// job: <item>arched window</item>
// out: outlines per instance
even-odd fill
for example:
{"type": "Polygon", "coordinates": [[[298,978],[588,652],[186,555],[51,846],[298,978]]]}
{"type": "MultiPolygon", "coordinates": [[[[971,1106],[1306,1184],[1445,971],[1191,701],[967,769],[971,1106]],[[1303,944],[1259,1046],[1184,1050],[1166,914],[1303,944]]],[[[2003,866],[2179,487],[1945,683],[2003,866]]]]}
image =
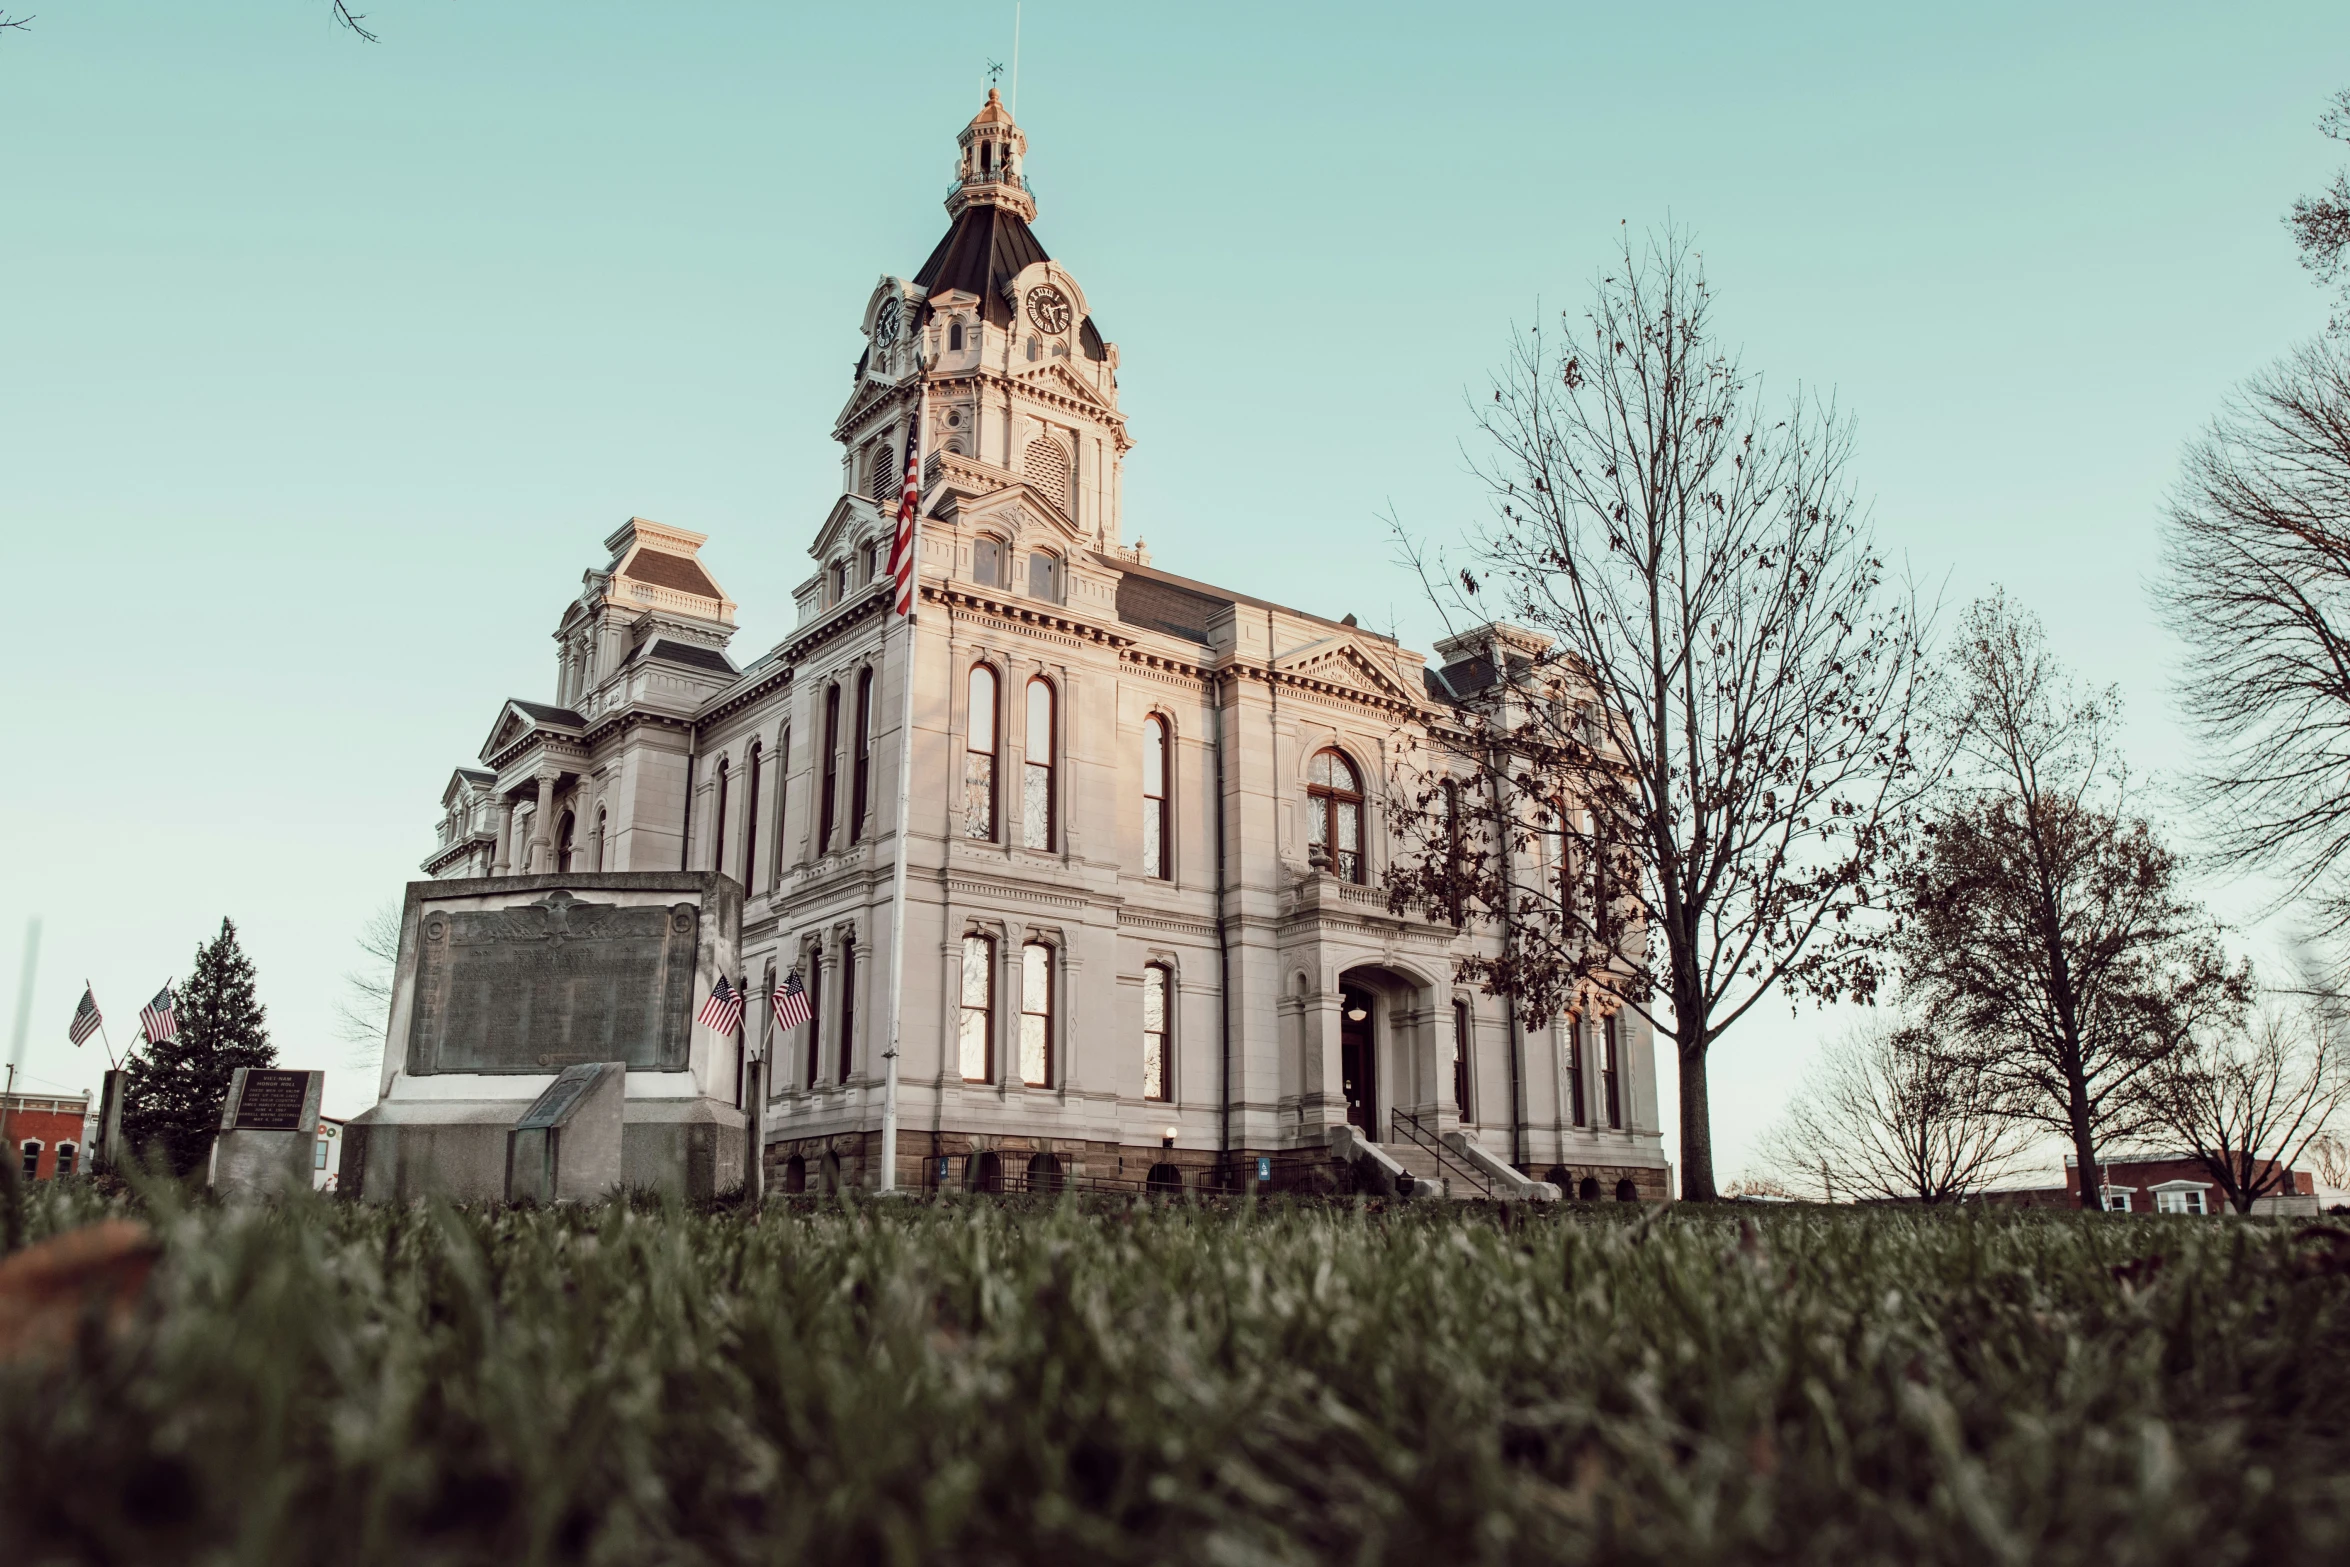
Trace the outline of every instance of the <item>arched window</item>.
{"type": "Polygon", "coordinates": [[[1634,1183],[1629,1178],[1619,1179],[1615,1191],[1615,1197],[1618,1202],[1637,1202],[1638,1193],[1634,1183]]]}
{"type": "Polygon", "coordinates": [[[1445,779],[1442,785],[1443,830],[1445,837],[1447,876],[1447,917],[1457,928],[1463,924],[1464,900],[1459,880],[1464,863],[1459,784],[1455,780],[1445,779]]]}
{"type": "Polygon", "coordinates": [[[836,1079],[844,1086],[849,1080],[856,1037],[857,965],[857,945],[853,933],[843,936],[840,969],[843,980],[841,1000],[841,1018],[836,1056],[836,1079]]]}
{"type": "Polygon", "coordinates": [[[1567,1071],[1569,1079],[1572,1124],[1580,1127],[1588,1125],[1588,1113],[1584,1054],[1582,1041],[1587,1024],[1583,1018],[1570,1014],[1565,1021],[1565,1035],[1567,1043],[1567,1071]]]}
{"type": "Polygon", "coordinates": [[[977,583],[993,586],[1003,586],[1004,546],[1000,540],[987,536],[981,536],[974,541],[972,577],[977,583]]]}
{"type": "Polygon", "coordinates": [[[992,1149],[973,1154],[968,1163],[970,1190],[979,1193],[997,1194],[1003,1191],[1001,1156],[992,1149]]]}
{"type": "Polygon", "coordinates": [[[1143,977],[1143,1097],[1147,1100],[1164,1101],[1170,1098],[1170,1060],[1168,1048],[1172,983],[1171,969],[1166,965],[1154,963],[1145,966],[1143,977]]]}
{"type": "Polygon", "coordinates": [[[1464,999],[1455,999],[1453,1003],[1452,1074],[1452,1090],[1457,1114],[1464,1123],[1470,1119],[1470,1095],[1472,1048],[1472,1015],[1470,1003],[1464,999]]]}
{"type": "Polygon", "coordinates": [[[1180,1168],[1172,1163],[1161,1162],[1150,1166],[1146,1178],[1146,1190],[1150,1196],[1169,1197],[1179,1196],[1183,1190],[1180,1168]]]}
{"type": "Polygon", "coordinates": [[[964,794],[964,831],[967,838],[991,841],[996,837],[997,819],[995,764],[998,742],[997,676],[990,666],[978,663],[971,668],[968,684],[969,703],[964,794]]]}
{"type": "Polygon", "coordinates": [[[718,766],[714,795],[715,803],[713,815],[713,846],[709,869],[722,874],[726,868],[726,833],[729,797],[730,767],[728,760],[721,757],[718,766]]]}
{"type": "Polygon", "coordinates": [[[961,351],[964,347],[964,327],[960,322],[950,325],[948,332],[948,350],[953,351],[961,351]]]}
{"type": "Polygon", "coordinates": [[[788,724],[781,732],[777,753],[778,786],[775,797],[773,836],[775,845],[773,852],[772,884],[780,887],[786,863],[787,847],[786,829],[787,825],[791,746],[791,732],[788,724]]]}
{"type": "Polygon", "coordinates": [[[1562,1197],[1572,1198],[1574,1190],[1571,1173],[1565,1166],[1553,1166],[1548,1169],[1542,1179],[1559,1189],[1562,1197]]]}
{"type": "Polygon", "coordinates": [[[574,811],[566,809],[558,819],[556,851],[556,867],[559,872],[568,873],[575,869],[575,837],[576,827],[574,811]]]}
{"type": "Polygon", "coordinates": [[[824,1018],[823,1001],[823,968],[821,950],[813,947],[807,951],[807,978],[805,987],[810,1012],[808,1021],[804,1026],[805,1051],[804,1086],[811,1090],[818,1086],[820,1079],[821,1042],[824,1018]]]}
{"type": "Polygon", "coordinates": [[[593,850],[594,856],[593,870],[601,871],[606,868],[608,836],[608,809],[599,805],[596,821],[593,850]]]}
{"type": "Polygon", "coordinates": [[[1031,597],[1050,602],[1059,603],[1061,597],[1060,584],[1060,557],[1041,550],[1030,553],[1028,592],[1031,597]]]}
{"type": "Polygon", "coordinates": [[[1070,462],[1067,452],[1058,442],[1042,435],[1031,441],[1025,449],[1024,474],[1031,488],[1044,496],[1064,513],[1069,513],[1070,462]]]}
{"type": "Polygon", "coordinates": [[[960,1072],[966,1081],[985,1082],[993,1079],[993,1060],[995,977],[995,941],[985,934],[967,935],[963,940],[959,1033],[960,1072]]]}
{"type": "Polygon", "coordinates": [[[1153,714],[1146,717],[1143,768],[1143,875],[1157,879],[1172,879],[1169,837],[1168,786],[1171,748],[1168,725],[1163,715],[1153,714]]]}
{"type": "MultiPolygon", "coordinates": [[[[70,1141],[61,1141],[56,1148],[53,1174],[58,1177],[66,1177],[74,1174],[78,1151],[77,1145],[70,1141]]],[[[324,1144],[320,1145],[323,1151],[324,1144]]]]}
{"type": "Polygon", "coordinates": [[[849,840],[852,844],[861,841],[865,834],[869,804],[869,763],[873,686],[873,669],[868,665],[860,671],[856,691],[854,720],[849,840]]]}
{"type": "Polygon", "coordinates": [[[1054,995],[1052,948],[1043,942],[1030,941],[1023,944],[1020,1031],[1020,1060],[1023,1083],[1035,1087],[1052,1086],[1053,1051],[1054,995]]]}
{"type": "Polygon", "coordinates": [[[756,856],[763,750],[761,743],[753,742],[746,755],[746,774],[742,863],[741,878],[747,895],[757,890],[757,860],[756,856]]]}
{"type": "Polygon", "coordinates": [[[782,1190],[789,1194],[803,1193],[806,1189],[806,1162],[803,1155],[794,1154],[785,1161],[782,1178],[782,1190]]]}
{"type": "Polygon", "coordinates": [[[1363,880],[1362,827],[1363,796],[1359,775],[1350,759],[1332,747],[1317,753],[1310,764],[1309,790],[1310,846],[1320,849],[1326,866],[1343,881],[1359,883],[1363,880]]]}
{"type": "Polygon", "coordinates": [[[1577,1200],[1589,1202],[1601,1200],[1600,1184],[1596,1178],[1586,1176],[1577,1187],[1577,1200]]]}
{"type": "Polygon", "coordinates": [[[37,1178],[40,1156],[44,1145],[38,1139],[28,1139],[21,1144],[22,1164],[22,1174],[27,1179],[37,1178]]]}
{"type": "Polygon", "coordinates": [[[830,569],[831,590],[830,595],[830,604],[836,606],[846,601],[849,592],[850,572],[849,562],[844,558],[833,563],[830,569]]]}
{"type": "Polygon", "coordinates": [[[1052,1152],[1036,1152],[1027,1162],[1027,1189],[1032,1192],[1058,1192],[1062,1185],[1062,1172],[1060,1160],[1052,1152]]]}
{"type": "Polygon", "coordinates": [[[1025,741],[1022,799],[1022,846],[1038,850],[1051,850],[1055,845],[1054,758],[1055,726],[1055,691],[1050,681],[1038,675],[1027,682],[1025,741]]]}
{"type": "Polygon", "coordinates": [[[827,688],[824,701],[822,776],[819,820],[818,853],[829,853],[832,848],[836,823],[840,693],[839,685],[835,684],[827,688]]]}
{"type": "Polygon", "coordinates": [[[886,504],[898,488],[898,478],[894,449],[888,441],[877,444],[873,450],[868,478],[868,494],[877,505],[886,504]]]}
{"type": "Polygon", "coordinates": [[[1601,1075],[1601,1098],[1609,1129],[1621,1129],[1623,1124],[1621,1099],[1619,1088],[1619,1015],[1612,1014],[1604,1020],[1600,1067],[1601,1075]]]}

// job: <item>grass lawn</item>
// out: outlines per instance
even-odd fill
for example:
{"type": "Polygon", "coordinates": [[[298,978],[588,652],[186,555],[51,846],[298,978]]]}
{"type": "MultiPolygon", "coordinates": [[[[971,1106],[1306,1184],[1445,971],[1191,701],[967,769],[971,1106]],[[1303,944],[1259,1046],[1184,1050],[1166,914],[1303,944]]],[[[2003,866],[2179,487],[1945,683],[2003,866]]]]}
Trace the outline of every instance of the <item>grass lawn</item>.
{"type": "MultiPolygon", "coordinates": [[[[47,1350],[24,1343],[0,1366],[0,1560],[144,1562],[1381,1562],[1626,1561],[2261,1563],[2350,1562],[2350,1231],[2290,1222],[1871,1210],[1501,1210],[1422,1205],[1105,1206],[1037,1200],[774,1205],[758,1216],[614,1204],[582,1210],[382,1210],[308,1201],[282,1209],[141,1208],[163,1246],[136,1310],[47,1350]]],[[[27,1214],[33,1240],[104,1215],[88,1190],[44,1192],[27,1214]]]]}

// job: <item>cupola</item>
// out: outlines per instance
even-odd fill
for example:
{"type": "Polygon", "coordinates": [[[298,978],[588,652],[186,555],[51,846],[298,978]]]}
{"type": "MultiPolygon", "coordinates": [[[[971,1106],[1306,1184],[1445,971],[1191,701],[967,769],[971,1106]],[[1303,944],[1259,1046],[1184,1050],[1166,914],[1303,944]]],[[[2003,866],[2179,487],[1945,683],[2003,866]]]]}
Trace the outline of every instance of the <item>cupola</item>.
{"type": "Polygon", "coordinates": [[[1032,222],[1037,208],[1022,169],[1027,141],[1002,102],[998,90],[990,88],[986,103],[958,137],[960,152],[957,173],[946,203],[950,216],[959,216],[968,206],[983,205],[1005,208],[1032,222]]]}

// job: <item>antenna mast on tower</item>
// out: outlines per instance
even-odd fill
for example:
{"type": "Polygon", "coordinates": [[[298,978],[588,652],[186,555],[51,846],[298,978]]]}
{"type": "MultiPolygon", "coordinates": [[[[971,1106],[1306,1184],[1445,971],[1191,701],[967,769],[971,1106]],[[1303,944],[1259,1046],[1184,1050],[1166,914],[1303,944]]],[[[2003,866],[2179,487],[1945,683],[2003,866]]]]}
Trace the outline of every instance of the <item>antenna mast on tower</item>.
{"type": "Polygon", "coordinates": [[[1019,67],[1021,16],[1022,5],[1016,1],[1015,10],[1015,37],[1012,58],[1012,88],[1009,107],[1014,120],[1017,120],[1019,86],[1019,67]]]}

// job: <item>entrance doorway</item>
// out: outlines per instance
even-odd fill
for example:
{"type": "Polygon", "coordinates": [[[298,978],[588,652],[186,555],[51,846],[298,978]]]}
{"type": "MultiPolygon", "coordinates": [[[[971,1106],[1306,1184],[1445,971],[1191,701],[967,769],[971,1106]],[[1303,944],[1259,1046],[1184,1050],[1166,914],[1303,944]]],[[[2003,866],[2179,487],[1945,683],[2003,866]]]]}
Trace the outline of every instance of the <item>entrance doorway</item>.
{"type": "Polygon", "coordinates": [[[1370,1142],[1381,1141],[1376,1115],[1376,1060],[1372,999],[1367,992],[1351,987],[1341,987],[1341,1077],[1349,1124],[1356,1126],[1370,1142]]]}

